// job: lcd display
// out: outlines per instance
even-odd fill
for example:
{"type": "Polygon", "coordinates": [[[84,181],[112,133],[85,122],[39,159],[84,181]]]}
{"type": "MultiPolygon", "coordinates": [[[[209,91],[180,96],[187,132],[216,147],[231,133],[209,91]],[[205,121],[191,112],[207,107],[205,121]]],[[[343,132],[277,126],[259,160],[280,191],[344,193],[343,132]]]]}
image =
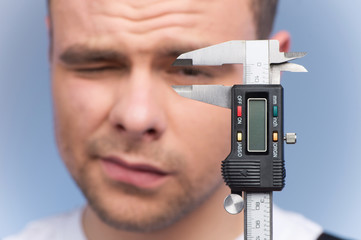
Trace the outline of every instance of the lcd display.
{"type": "Polygon", "coordinates": [[[247,147],[249,152],[267,152],[267,99],[263,98],[249,98],[248,101],[248,135],[247,133],[248,139],[248,145],[247,147]]]}

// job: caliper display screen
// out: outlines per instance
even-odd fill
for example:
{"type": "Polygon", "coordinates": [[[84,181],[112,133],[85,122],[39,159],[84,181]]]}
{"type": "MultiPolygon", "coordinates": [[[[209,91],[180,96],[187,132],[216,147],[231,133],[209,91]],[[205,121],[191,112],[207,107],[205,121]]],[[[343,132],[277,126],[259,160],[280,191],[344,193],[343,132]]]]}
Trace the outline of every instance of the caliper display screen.
{"type": "Polygon", "coordinates": [[[249,98],[247,107],[248,111],[248,126],[247,133],[248,142],[247,147],[249,152],[267,152],[267,99],[263,98],[249,98]]]}

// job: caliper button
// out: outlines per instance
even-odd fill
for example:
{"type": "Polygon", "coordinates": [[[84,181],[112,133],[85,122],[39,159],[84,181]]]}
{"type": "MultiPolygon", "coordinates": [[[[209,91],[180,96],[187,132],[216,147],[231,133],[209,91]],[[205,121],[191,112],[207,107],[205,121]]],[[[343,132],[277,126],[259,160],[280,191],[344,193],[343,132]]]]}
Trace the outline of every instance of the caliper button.
{"type": "Polygon", "coordinates": [[[237,132],[237,141],[240,142],[242,141],[242,132],[237,132]]]}
{"type": "Polygon", "coordinates": [[[278,141],[278,132],[274,131],[276,132],[273,132],[273,141],[276,142],[278,141]]]}
{"type": "Polygon", "coordinates": [[[278,117],[278,106],[273,106],[273,117],[278,117]]]}
{"type": "Polygon", "coordinates": [[[237,106],[237,117],[242,117],[242,106],[237,106]]]}

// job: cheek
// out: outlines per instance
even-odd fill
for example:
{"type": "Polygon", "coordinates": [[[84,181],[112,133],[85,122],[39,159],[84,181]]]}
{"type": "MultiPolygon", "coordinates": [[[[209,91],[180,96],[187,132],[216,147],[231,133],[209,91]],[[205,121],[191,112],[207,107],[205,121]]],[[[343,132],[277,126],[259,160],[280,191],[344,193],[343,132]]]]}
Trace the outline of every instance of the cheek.
{"type": "Polygon", "coordinates": [[[58,120],[60,125],[67,124],[71,129],[75,129],[78,131],[72,132],[81,136],[86,135],[100,124],[106,116],[111,104],[112,94],[111,87],[105,86],[96,81],[77,79],[61,79],[55,78],[53,85],[54,107],[56,120],[58,120]]]}
{"type": "Polygon", "coordinates": [[[53,79],[54,116],[56,137],[59,148],[64,160],[68,161],[71,159],[79,159],[79,156],[84,150],[83,144],[88,137],[103,123],[107,116],[107,112],[111,105],[111,91],[108,86],[104,86],[95,81],[77,79],[65,76],[54,74],[53,79]]]}
{"type": "Polygon", "coordinates": [[[230,122],[231,115],[230,110],[205,104],[187,100],[189,103],[187,107],[183,102],[182,113],[177,115],[178,122],[177,133],[179,137],[179,142],[187,155],[187,168],[189,176],[193,176],[195,178],[208,178],[221,179],[221,163],[228,155],[230,152],[231,120],[230,122]]]}

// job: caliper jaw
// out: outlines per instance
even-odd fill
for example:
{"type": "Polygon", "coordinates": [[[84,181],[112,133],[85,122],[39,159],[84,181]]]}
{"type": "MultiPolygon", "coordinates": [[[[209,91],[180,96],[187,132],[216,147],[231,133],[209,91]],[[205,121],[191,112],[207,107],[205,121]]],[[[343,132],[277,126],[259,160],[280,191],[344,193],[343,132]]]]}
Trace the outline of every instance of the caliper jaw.
{"type": "Polygon", "coordinates": [[[230,41],[222,43],[199,49],[182,54],[177,58],[173,64],[173,66],[217,66],[225,64],[243,64],[245,61],[245,57],[244,52],[246,41],[242,40],[233,40],[235,41],[230,41]]]}
{"type": "MultiPolygon", "coordinates": [[[[175,61],[172,66],[217,66],[225,64],[246,64],[246,50],[247,40],[233,40],[203,48],[181,54],[175,61]]],[[[276,40],[268,40],[270,52],[269,53],[269,62],[272,64],[277,64],[287,62],[295,59],[304,57],[308,53],[302,52],[279,52],[279,42],[276,40]]]]}
{"type": "Polygon", "coordinates": [[[195,100],[214,105],[226,108],[231,108],[231,90],[233,86],[213,85],[180,85],[176,86],[172,86],[175,91],[180,95],[187,98],[195,100]]]}
{"type": "MultiPolygon", "coordinates": [[[[216,85],[175,85],[171,87],[180,95],[187,98],[218,106],[226,108],[231,108],[231,90],[232,86],[216,85]]],[[[280,84],[280,77],[282,71],[296,72],[307,72],[307,69],[301,65],[292,63],[285,62],[287,63],[275,64],[271,64],[270,71],[270,84],[280,84]]],[[[179,61],[177,59],[177,64],[182,64],[183,60],[179,61]]],[[[182,66],[180,65],[173,65],[176,66],[182,66]]]]}
{"type": "MultiPolygon", "coordinates": [[[[246,64],[246,47],[247,41],[243,40],[235,40],[218,44],[181,54],[174,62],[172,66],[218,66],[226,64],[246,64]]],[[[230,103],[231,102],[230,87],[219,85],[191,85],[194,87],[189,87],[190,85],[185,86],[173,86],[174,90],[181,96],[222,107],[231,108],[230,103]]],[[[269,54],[270,72],[269,74],[270,84],[280,84],[280,71],[301,72],[308,72],[302,65],[287,62],[305,56],[306,52],[279,52],[279,42],[276,40],[269,40],[269,54]]]]}
{"type": "Polygon", "coordinates": [[[285,62],[286,63],[275,64],[271,64],[270,71],[270,84],[280,84],[281,78],[280,80],[281,72],[285,71],[292,72],[307,72],[307,69],[303,66],[298,64],[285,62]]]}

